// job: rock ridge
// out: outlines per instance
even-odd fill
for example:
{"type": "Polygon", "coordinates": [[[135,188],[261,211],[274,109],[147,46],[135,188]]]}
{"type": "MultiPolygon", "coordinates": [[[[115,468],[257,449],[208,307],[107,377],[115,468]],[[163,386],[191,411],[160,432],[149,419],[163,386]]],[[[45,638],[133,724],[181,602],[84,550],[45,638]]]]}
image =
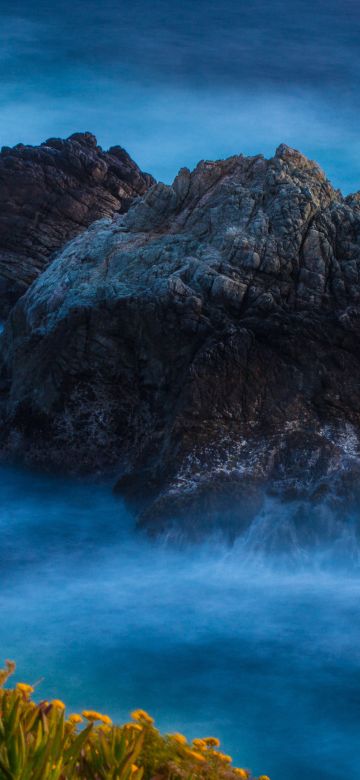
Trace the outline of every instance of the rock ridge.
{"type": "Polygon", "coordinates": [[[133,198],[143,194],[154,181],[152,177],[142,172],[122,147],[114,146],[105,153],[98,144],[96,137],[89,132],[72,134],[68,139],[50,138],[39,146],[30,146],[19,144],[12,148],[3,146],[0,155],[0,316],[6,316],[11,307],[46,266],[54,253],[68,241],[96,220],[126,210],[133,198]]]}

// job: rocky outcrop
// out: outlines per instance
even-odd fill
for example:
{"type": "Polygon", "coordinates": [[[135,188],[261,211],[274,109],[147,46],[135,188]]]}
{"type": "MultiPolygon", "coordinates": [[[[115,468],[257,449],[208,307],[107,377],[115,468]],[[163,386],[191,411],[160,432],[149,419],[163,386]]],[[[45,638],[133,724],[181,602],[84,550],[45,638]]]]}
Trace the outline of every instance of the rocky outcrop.
{"type": "Polygon", "coordinates": [[[12,305],[46,266],[56,250],[99,218],[112,216],[115,212],[125,212],[133,198],[143,194],[154,181],[148,174],[144,175],[122,147],[113,147],[107,152],[103,152],[92,133],[76,133],[66,140],[51,138],[37,147],[20,144],[13,148],[3,147],[0,154],[0,316],[5,317],[12,305]]]}
{"type": "Polygon", "coordinates": [[[14,307],[2,338],[3,452],[36,463],[74,471],[111,469],[118,474],[118,488],[138,509],[142,522],[158,531],[171,521],[192,527],[226,522],[236,529],[245,525],[258,509],[267,494],[293,499],[329,500],[335,505],[343,495],[357,500],[359,469],[357,436],[360,429],[360,204],[357,196],[345,199],[333,188],[317,165],[283,144],[272,159],[237,156],[219,162],[201,162],[193,172],[182,169],[171,186],[156,184],[123,215],[97,222],[67,246],[14,307]]]}

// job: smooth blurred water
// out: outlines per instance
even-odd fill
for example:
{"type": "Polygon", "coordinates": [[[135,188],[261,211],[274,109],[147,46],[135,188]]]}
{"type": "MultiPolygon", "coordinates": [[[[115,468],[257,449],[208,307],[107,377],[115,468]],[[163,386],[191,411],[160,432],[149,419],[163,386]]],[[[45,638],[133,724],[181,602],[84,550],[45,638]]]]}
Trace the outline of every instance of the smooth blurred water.
{"type": "Polygon", "coordinates": [[[273,506],[245,539],[230,549],[215,539],[203,545],[179,546],[149,540],[135,531],[133,521],[119,500],[113,497],[109,486],[46,477],[4,467],[0,472],[1,589],[0,594],[0,659],[13,658],[18,662],[17,679],[29,682],[44,678],[38,686],[37,697],[62,697],[74,712],[87,706],[101,710],[122,721],[134,707],[148,708],[163,731],[182,730],[190,737],[215,734],[221,738],[224,749],[241,765],[269,774],[272,780],[360,778],[360,576],[355,539],[350,528],[329,550],[321,547],[303,552],[296,546],[288,558],[261,553],[261,540],[269,537],[269,527],[289,524],[273,506]]]}

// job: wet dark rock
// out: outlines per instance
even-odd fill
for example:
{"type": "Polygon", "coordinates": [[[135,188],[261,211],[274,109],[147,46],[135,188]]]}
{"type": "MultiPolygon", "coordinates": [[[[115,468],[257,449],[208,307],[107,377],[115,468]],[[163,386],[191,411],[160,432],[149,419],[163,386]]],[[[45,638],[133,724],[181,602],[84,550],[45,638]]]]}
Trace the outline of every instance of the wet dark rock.
{"type": "Polygon", "coordinates": [[[244,530],[268,495],[315,504],[321,498],[335,506],[340,496],[358,500],[360,407],[360,200],[356,197],[342,198],[315,163],[282,144],[272,159],[237,156],[218,162],[201,162],[192,173],[183,168],[171,186],[156,184],[123,215],[100,220],[66,246],[12,310],[2,340],[2,372],[3,457],[22,457],[26,462],[71,471],[111,470],[118,475],[117,488],[135,507],[145,527],[161,531],[173,524],[192,529],[226,522],[244,530]]]}
{"type": "Polygon", "coordinates": [[[153,182],[152,177],[143,173],[122,147],[113,147],[107,152],[103,151],[91,133],[75,133],[66,140],[51,138],[37,147],[20,144],[13,148],[3,147],[0,154],[0,317],[5,317],[12,305],[46,266],[56,250],[99,218],[126,211],[131,201],[146,191],[153,182]]]}

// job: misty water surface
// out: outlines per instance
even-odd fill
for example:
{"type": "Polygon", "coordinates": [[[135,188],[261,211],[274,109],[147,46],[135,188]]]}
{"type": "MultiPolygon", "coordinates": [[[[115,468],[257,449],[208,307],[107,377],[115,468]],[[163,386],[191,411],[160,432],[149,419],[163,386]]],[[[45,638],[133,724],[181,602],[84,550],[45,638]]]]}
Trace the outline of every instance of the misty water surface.
{"type": "Polygon", "coordinates": [[[279,508],[270,507],[247,539],[230,549],[215,539],[198,546],[178,546],[148,540],[134,530],[134,522],[107,485],[94,485],[2,468],[0,473],[1,533],[0,658],[15,658],[18,664],[17,679],[33,683],[43,677],[36,692],[39,698],[62,697],[74,712],[89,706],[122,720],[136,707],[147,708],[163,731],[182,730],[188,737],[217,735],[238,765],[252,767],[255,772],[266,772],[273,780],[336,779],[360,776],[359,736],[360,732],[360,579],[352,534],[346,532],[329,554],[319,547],[306,555],[294,548],[288,560],[272,554],[252,554],[269,524],[279,522],[279,508]],[[346,563],[351,549],[351,566],[346,563]]]}

